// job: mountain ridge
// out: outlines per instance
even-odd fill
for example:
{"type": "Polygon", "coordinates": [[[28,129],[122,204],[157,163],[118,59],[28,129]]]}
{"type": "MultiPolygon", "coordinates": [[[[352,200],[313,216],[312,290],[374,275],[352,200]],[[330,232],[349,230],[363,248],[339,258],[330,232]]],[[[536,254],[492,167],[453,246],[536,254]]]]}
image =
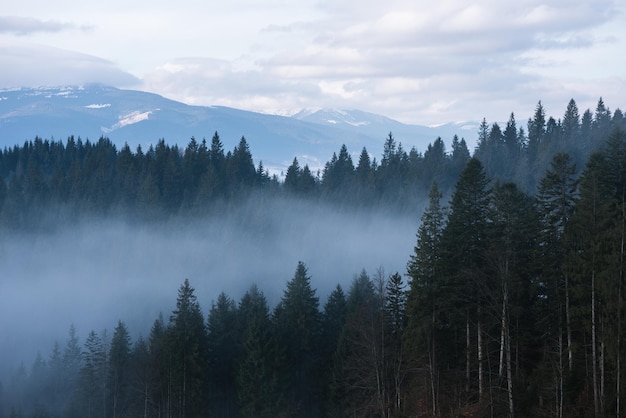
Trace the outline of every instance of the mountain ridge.
{"type": "Polygon", "coordinates": [[[134,90],[126,90],[100,84],[89,84],[81,86],[0,89],[0,146],[10,146],[36,138],[62,140],[72,135],[93,141],[104,135],[119,147],[126,143],[134,149],[138,146],[145,148],[155,144],[161,139],[184,148],[192,137],[210,139],[217,131],[226,150],[231,150],[245,135],[257,163],[263,160],[263,165],[274,173],[283,172],[296,157],[301,165],[308,164],[313,171],[322,169],[324,164],[344,143],[355,157],[365,146],[373,157],[381,156],[385,137],[391,132],[406,150],[414,147],[422,153],[438,136],[449,144],[454,134],[471,133],[474,137],[476,124],[461,125],[452,123],[434,127],[404,124],[384,116],[357,110],[333,109],[319,109],[303,110],[291,116],[271,115],[221,106],[194,106],[175,101],[153,93],[134,90]]]}

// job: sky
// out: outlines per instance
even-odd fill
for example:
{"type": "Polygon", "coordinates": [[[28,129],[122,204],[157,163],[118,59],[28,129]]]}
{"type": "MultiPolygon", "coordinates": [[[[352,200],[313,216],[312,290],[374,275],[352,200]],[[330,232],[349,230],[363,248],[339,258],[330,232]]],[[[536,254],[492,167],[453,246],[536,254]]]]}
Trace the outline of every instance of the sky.
{"type": "Polygon", "coordinates": [[[471,120],[506,121],[512,111],[520,121],[530,117],[540,99],[549,116],[562,117],[569,99],[574,98],[581,110],[594,108],[600,96],[611,110],[625,107],[626,87],[626,2],[618,0],[520,0],[513,2],[497,0],[441,0],[432,2],[409,0],[364,1],[344,0],[281,0],[177,1],[149,0],[89,2],[72,0],[24,0],[4,3],[0,15],[0,88],[77,85],[93,82],[152,92],[190,104],[227,106],[266,113],[290,115],[302,109],[331,108],[358,109],[391,117],[405,123],[428,125],[471,120]]]}

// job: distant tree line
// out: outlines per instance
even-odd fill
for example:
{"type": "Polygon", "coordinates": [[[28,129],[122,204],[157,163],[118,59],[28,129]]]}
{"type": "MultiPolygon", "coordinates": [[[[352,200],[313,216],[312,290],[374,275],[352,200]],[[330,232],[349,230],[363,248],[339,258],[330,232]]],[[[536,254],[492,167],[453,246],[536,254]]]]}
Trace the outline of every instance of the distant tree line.
{"type": "Polygon", "coordinates": [[[430,183],[437,178],[442,184],[452,183],[470,156],[465,141],[455,138],[453,156],[447,156],[441,138],[421,156],[414,148],[407,154],[390,133],[385,142],[385,150],[379,165],[364,147],[356,167],[345,145],[334,155],[321,172],[312,172],[307,165],[301,166],[296,157],[286,171],[283,181],[270,174],[260,160],[256,168],[245,136],[232,151],[225,152],[217,131],[209,144],[204,140],[199,142],[192,138],[186,148],[166,144],[163,139],[145,151],[140,146],[133,152],[126,144],[119,151],[109,139],[101,138],[95,143],[71,137],[65,143],[36,138],[20,147],[5,148],[0,156],[0,217],[5,226],[32,227],[35,220],[52,223],[81,216],[112,216],[138,215],[146,219],[160,219],[182,215],[202,215],[221,210],[224,204],[234,204],[252,195],[266,197],[290,196],[317,201],[327,201],[339,206],[384,206],[413,211],[430,183]]]}
{"type": "MultiPolygon", "coordinates": [[[[31,367],[20,366],[0,390],[1,417],[105,417],[142,416],[147,417],[406,416],[508,416],[599,417],[624,415],[624,372],[623,368],[624,274],[626,231],[626,134],[613,114],[611,131],[591,145],[582,170],[578,170],[575,156],[556,147],[531,193],[505,176],[491,177],[488,167],[476,155],[467,159],[454,183],[447,206],[438,182],[433,180],[406,272],[356,274],[346,291],[338,284],[321,306],[304,262],[298,262],[293,278],[287,282],[281,300],[271,309],[261,290],[253,285],[237,302],[224,293],[218,295],[207,312],[203,312],[188,279],[179,288],[176,307],[169,316],[156,318],[147,338],[139,337],[133,342],[123,321],[118,322],[112,333],[91,331],[82,346],[72,327],[64,347],[56,344],[48,356],[38,356],[31,367]]],[[[314,187],[320,198],[330,191],[326,172],[348,160],[336,155],[314,187]]],[[[274,186],[282,193],[294,193],[286,184],[274,186]]],[[[527,145],[519,153],[529,153],[527,145]]]]}
{"type": "MultiPolygon", "coordinates": [[[[0,154],[0,221],[6,227],[35,227],[41,224],[54,225],[57,221],[82,216],[127,215],[144,219],[158,219],[186,214],[205,214],[258,192],[267,197],[286,195],[331,202],[335,205],[378,207],[391,207],[395,210],[412,212],[421,207],[433,182],[437,182],[444,196],[450,196],[459,175],[472,155],[465,140],[454,135],[449,152],[442,138],[436,138],[423,153],[413,148],[407,152],[391,133],[385,139],[383,152],[379,161],[363,147],[356,163],[345,145],[325,164],[323,170],[314,172],[306,165],[301,166],[296,157],[286,171],[283,182],[268,172],[260,160],[255,167],[247,140],[243,136],[234,150],[226,152],[217,131],[209,143],[192,138],[184,149],[161,140],[144,151],[140,146],[134,151],[126,144],[119,150],[110,140],[104,137],[95,142],[69,137],[65,143],[37,138],[20,146],[7,147],[0,154]]],[[[580,118],[575,101],[571,100],[562,119],[547,118],[540,101],[533,117],[528,120],[527,130],[517,126],[513,113],[503,130],[497,123],[489,125],[484,119],[479,127],[477,146],[472,154],[482,162],[490,178],[515,182],[524,191],[534,193],[540,177],[556,152],[567,152],[580,168],[592,152],[598,149],[613,129],[626,127],[626,121],[621,110],[611,113],[600,98],[594,114],[587,109],[580,118]]]]}

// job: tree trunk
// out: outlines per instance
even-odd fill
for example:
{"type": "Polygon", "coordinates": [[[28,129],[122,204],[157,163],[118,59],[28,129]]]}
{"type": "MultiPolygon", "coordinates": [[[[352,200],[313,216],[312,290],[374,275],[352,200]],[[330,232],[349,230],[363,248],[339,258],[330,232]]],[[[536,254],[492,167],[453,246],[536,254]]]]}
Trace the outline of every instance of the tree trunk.
{"type": "Polygon", "coordinates": [[[429,353],[429,381],[431,393],[432,405],[431,411],[433,416],[435,416],[437,409],[436,386],[435,346],[434,337],[434,331],[431,335],[431,341],[429,353]]]}
{"type": "Polygon", "coordinates": [[[617,347],[616,370],[616,417],[620,418],[621,384],[621,350],[622,306],[622,281],[624,277],[624,259],[626,223],[626,214],[623,209],[626,209],[626,202],[623,195],[622,200],[622,207],[620,251],[618,283],[617,322],[617,339],[616,343],[617,347]]]}
{"type": "Polygon", "coordinates": [[[558,373],[557,408],[557,417],[562,418],[563,416],[564,392],[563,385],[564,387],[563,367],[563,344],[562,329],[563,328],[559,327],[558,346],[559,353],[558,354],[559,362],[558,373]]]}
{"type": "Polygon", "coordinates": [[[605,345],[604,338],[602,338],[600,344],[600,406],[599,406],[601,414],[603,414],[604,410],[605,385],[605,345]]]}
{"type": "Polygon", "coordinates": [[[501,329],[500,342],[499,363],[498,376],[502,379],[504,371],[505,345],[506,323],[506,288],[503,295],[501,318],[501,329]]]}
{"type": "Polygon", "coordinates": [[[431,326],[431,345],[430,368],[431,375],[430,378],[431,385],[432,407],[432,412],[433,416],[437,415],[437,395],[436,391],[437,383],[437,376],[438,376],[436,364],[436,345],[435,336],[436,314],[434,299],[433,297],[432,315],[431,326]]]}
{"type": "Polygon", "coordinates": [[[482,337],[482,323],[480,317],[480,307],[478,313],[479,316],[477,324],[477,347],[478,367],[479,401],[482,401],[484,390],[484,383],[483,360],[484,354],[482,344],[483,346],[482,337]]]}
{"type": "Polygon", "coordinates": [[[470,389],[470,353],[471,343],[470,336],[470,332],[469,311],[466,317],[466,393],[470,394],[469,393],[470,389]]]}
{"type": "Polygon", "coordinates": [[[509,329],[507,324],[506,331],[506,358],[507,380],[507,386],[509,406],[509,417],[514,418],[514,412],[513,391],[512,372],[511,361],[510,338],[510,334],[509,329]]]}
{"type": "Polygon", "coordinates": [[[148,414],[148,407],[149,391],[149,387],[147,381],[144,384],[144,415],[143,413],[144,418],[147,418],[148,414]]]}
{"type": "Polygon", "coordinates": [[[596,325],[595,280],[595,271],[592,271],[591,284],[591,323],[592,345],[592,375],[593,383],[594,405],[594,415],[596,418],[600,416],[599,406],[598,379],[598,363],[597,350],[596,329],[596,325]]]}
{"type": "Polygon", "coordinates": [[[570,298],[569,283],[569,279],[567,274],[565,274],[565,300],[566,322],[567,341],[568,359],[568,369],[570,373],[573,371],[573,361],[572,340],[572,336],[570,314],[570,298]]]}

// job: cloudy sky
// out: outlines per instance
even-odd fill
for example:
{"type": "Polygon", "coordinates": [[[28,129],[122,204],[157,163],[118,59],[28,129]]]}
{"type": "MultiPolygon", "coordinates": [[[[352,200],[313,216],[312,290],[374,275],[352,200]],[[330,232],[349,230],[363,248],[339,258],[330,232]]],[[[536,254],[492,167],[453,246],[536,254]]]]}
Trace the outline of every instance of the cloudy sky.
{"type": "Polygon", "coordinates": [[[179,1],[148,0],[110,0],[98,2],[67,0],[22,0],[4,3],[0,14],[0,87],[59,85],[101,82],[119,87],[150,91],[191,104],[223,105],[268,113],[290,114],[303,108],[329,107],[364,110],[389,116],[404,122],[427,125],[465,120],[503,121],[513,111],[520,120],[528,119],[540,99],[550,115],[561,117],[570,98],[574,98],[581,109],[594,108],[600,95],[610,109],[626,107],[626,2],[619,0],[481,0],[473,1],[451,0],[426,1],[406,0],[364,1],[344,0],[280,0],[179,1]]]}

